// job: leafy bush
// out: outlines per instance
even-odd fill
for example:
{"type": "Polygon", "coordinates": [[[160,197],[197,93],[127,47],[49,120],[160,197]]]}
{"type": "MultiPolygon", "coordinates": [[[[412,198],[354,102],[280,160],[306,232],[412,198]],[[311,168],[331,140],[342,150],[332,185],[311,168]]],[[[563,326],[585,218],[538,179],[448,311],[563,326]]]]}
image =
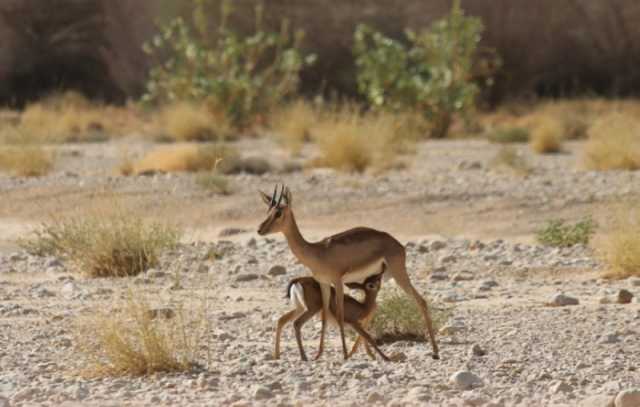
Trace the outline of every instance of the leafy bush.
{"type": "Polygon", "coordinates": [[[157,223],[146,223],[137,215],[121,210],[117,210],[112,213],[99,213],[66,218],[47,223],[35,231],[31,237],[20,241],[20,245],[30,252],[41,255],[50,254],[60,256],[69,261],[80,271],[91,277],[116,277],[136,275],[157,264],[159,254],[162,250],[174,247],[178,242],[180,234],[177,230],[169,226],[157,223]]]}
{"type": "Polygon", "coordinates": [[[587,244],[595,231],[596,225],[594,221],[590,218],[586,218],[573,224],[568,224],[563,220],[550,220],[545,227],[537,232],[537,239],[541,244],[558,247],[569,247],[578,244],[587,244]]]}
{"type": "Polygon", "coordinates": [[[498,129],[488,134],[488,140],[492,142],[499,143],[524,143],[530,140],[530,133],[526,128],[520,127],[507,127],[498,129]]]}
{"type": "MultiPolygon", "coordinates": [[[[424,332],[426,328],[424,322],[422,315],[414,299],[398,289],[394,289],[382,295],[378,302],[376,310],[369,326],[373,335],[379,343],[388,343],[402,340],[425,341],[424,332]]],[[[446,323],[450,316],[450,309],[441,309],[430,304],[429,308],[432,320],[433,327],[436,332],[446,323]]]]}
{"type": "Polygon", "coordinates": [[[614,218],[613,226],[609,233],[598,240],[598,247],[602,255],[604,262],[607,266],[606,271],[608,277],[623,278],[631,276],[640,276],[640,210],[636,203],[636,206],[627,208],[619,211],[614,218]]]}
{"type": "Polygon", "coordinates": [[[101,310],[89,315],[80,317],[74,327],[75,339],[74,344],[84,361],[84,374],[95,376],[133,376],[147,375],[159,372],[177,372],[193,370],[198,367],[199,351],[203,344],[208,322],[206,316],[187,309],[180,303],[175,310],[171,309],[162,317],[150,305],[143,295],[130,291],[121,309],[101,310]]]}
{"type": "Polygon", "coordinates": [[[424,114],[431,124],[431,136],[438,138],[446,137],[453,118],[457,114],[465,116],[473,109],[478,91],[478,87],[471,79],[473,58],[476,52],[483,28],[479,18],[464,16],[459,0],[454,3],[449,15],[433,24],[431,28],[419,33],[407,31],[408,47],[400,42],[387,37],[365,25],[358,25],[354,38],[354,52],[356,59],[358,88],[374,107],[396,110],[416,110],[424,114]]]}
{"type": "Polygon", "coordinates": [[[262,5],[257,5],[256,12],[255,32],[248,36],[241,35],[228,26],[227,19],[232,11],[231,1],[222,2],[222,16],[216,33],[209,32],[207,23],[205,2],[194,0],[195,30],[180,17],[173,20],[143,48],[148,54],[159,56],[168,54],[169,58],[151,70],[143,101],[157,103],[191,100],[206,101],[216,109],[224,110],[230,122],[239,127],[248,126],[260,115],[297,90],[300,68],[313,62],[313,56],[303,56],[298,47],[303,32],[291,35],[287,22],[283,23],[281,32],[266,32],[262,30],[262,5]]]}

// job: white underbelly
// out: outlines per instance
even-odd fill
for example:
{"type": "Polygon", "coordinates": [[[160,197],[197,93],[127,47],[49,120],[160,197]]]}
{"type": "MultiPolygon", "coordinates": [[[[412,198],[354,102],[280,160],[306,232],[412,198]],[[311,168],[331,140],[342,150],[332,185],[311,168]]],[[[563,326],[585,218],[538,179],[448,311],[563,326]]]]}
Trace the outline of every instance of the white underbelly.
{"type": "Polygon", "coordinates": [[[363,283],[365,279],[373,275],[380,273],[383,269],[384,258],[382,258],[377,261],[371,263],[365,267],[359,269],[355,269],[350,271],[343,276],[343,283],[363,283]]]}

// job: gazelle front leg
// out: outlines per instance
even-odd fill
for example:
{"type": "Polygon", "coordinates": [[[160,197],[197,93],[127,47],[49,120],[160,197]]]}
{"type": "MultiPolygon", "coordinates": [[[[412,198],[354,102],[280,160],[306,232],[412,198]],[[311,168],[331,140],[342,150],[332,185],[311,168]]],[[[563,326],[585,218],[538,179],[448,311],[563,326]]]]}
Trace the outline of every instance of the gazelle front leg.
{"type": "Polygon", "coordinates": [[[318,352],[313,360],[318,360],[321,356],[323,352],[324,348],[324,340],[327,322],[329,316],[330,308],[331,290],[331,286],[326,284],[320,284],[322,299],[321,325],[320,343],[318,348],[318,352]]]}
{"type": "Polygon", "coordinates": [[[344,360],[347,360],[349,356],[347,349],[344,332],[344,289],[342,279],[338,279],[335,283],[336,297],[336,319],[338,323],[339,327],[342,345],[343,353],[344,360]]]}

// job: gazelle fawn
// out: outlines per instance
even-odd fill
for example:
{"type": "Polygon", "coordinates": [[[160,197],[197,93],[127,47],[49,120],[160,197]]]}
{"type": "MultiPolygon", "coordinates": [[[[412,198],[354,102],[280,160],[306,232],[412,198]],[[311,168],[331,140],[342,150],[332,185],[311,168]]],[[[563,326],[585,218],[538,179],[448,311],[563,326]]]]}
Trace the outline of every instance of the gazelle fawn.
{"type": "MultiPolygon", "coordinates": [[[[301,337],[301,330],[304,324],[321,310],[323,305],[320,285],[311,277],[302,277],[291,280],[287,288],[287,295],[295,305],[295,309],[284,314],[277,322],[274,357],[278,359],[280,355],[280,338],[283,327],[292,319],[297,343],[302,360],[307,360],[301,337]]],[[[360,302],[348,295],[344,295],[344,322],[349,325],[364,339],[367,352],[371,358],[376,359],[369,348],[369,344],[385,361],[390,359],[380,350],[363,326],[375,310],[377,297],[381,284],[382,273],[367,278],[363,284],[357,283],[347,283],[348,288],[364,290],[365,294],[364,302],[360,302]]],[[[335,314],[336,293],[332,288],[331,303],[331,320],[335,314]]],[[[357,349],[357,341],[350,354],[357,349]]]]}
{"type": "Polygon", "coordinates": [[[259,225],[258,234],[265,235],[279,232],[284,234],[290,248],[299,261],[310,269],[314,278],[320,285],[322,296],[322,316],[321,345],[316,359],[321,355],[329,310],[331,286],[335,287],[336,295],[336,317],[340,332],[344,359],[349,358],[344,335],[344,284],[364,281],[368,277],[378,273],[384,268],[385,277],[392,277],[401,288],[416,301],[423,316],[432,348],[434,359],[439,359],[439,352],[427,303],[413,286],[407,273],[405,248],[397,240],[387,233],[364,227],[355,228],[326,238],[317,242],[307,242],[300,232],[293,213],[291,192],[283,184],[279,196],[277,184],[272,196],[260,192],[261,197],[268,207],[267,218],[259,225]]]}

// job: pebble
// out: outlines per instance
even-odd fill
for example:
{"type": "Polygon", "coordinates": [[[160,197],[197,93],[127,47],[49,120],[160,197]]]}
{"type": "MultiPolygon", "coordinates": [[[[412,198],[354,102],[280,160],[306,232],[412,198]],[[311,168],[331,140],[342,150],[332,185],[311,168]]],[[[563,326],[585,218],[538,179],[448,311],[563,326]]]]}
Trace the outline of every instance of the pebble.
{"type": "Polygon", "coordinates": [[[235,279],[236,282],[247,282],[255,280],[256,280],[260,277],[256,274],[252,273],[245,273],[247,274],[242,274],[238,275],[235,279]]]}
{"type": "Polygon", "coordinates": [[[269,275],[273,277],[283,275],[285,275],[287,271],[285,267],[280,265],[274,265],[269,269],[268,274],[269,275]]]}
{"type": "Polygon", "coordinates": [[[274,397],[273,393],[272,392],[269,388],[262,386],[255,386],[253,392],[253,398],[256,400],[261,400],[270,399],[274,397]]]}
{"type": "Polygon", "coordinates": [[[486,355],[487,354],[486,350],[482,348],[479,344],[474,344],[469,350],[469,356],[474,357],[481,357],[486,355]]]}
{"type": "Polygon", "coordinates": [[[564,306],[579,305],[579,300],[576,298],[565,295],[566,294],[557,294],[552,298],[551,303],[551,305],[556,306],[564,306]]]}
{"type": "Polygon", "coordinates": [[[619,304],[627,304],[631,303],[634,296],[631,292],[625,289],[620,289],[617,294],[617,297],[616,302],[619,304]]]}
{"type": "Polygon", "coordinates": [[[475,387],[482,386],[482,380],[476,375],[468,371],[456,371],[449,379],[449,383],[462,390],[467,390],[471,389],[475,387]]]}

